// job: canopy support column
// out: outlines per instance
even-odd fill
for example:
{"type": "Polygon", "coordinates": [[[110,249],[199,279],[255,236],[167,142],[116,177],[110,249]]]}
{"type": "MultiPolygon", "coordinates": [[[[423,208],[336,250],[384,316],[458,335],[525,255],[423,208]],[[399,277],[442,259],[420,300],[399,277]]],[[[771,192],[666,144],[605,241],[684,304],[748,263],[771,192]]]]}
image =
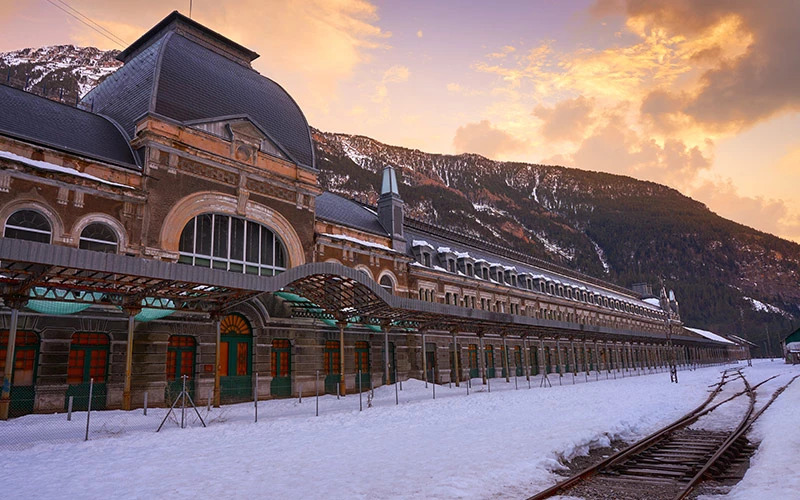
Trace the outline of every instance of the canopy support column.
{"type": "Polygon", "coordinates": [[[219,409],[221,402],[221,372],[221,321],[219,315],[217,314],[213,316],[213,321],[215,328],[215,342],[216,346],[215,353],[214,400],[214,407],[219,409]]]}
{"type": "Polygon", "coordinates": [[[451,380],[453,380],[457,388],[460,386],[460,380],[461,376],[460,369],[460,350],[458,349],[457,338],[457,331],[453,329],[452,334],[453,351],[454,361],[454,371],[455,373],[451,375],[451,380]]]}
{"type": "Polygon", "coordinates": [[[346,396],[345,369],[344,335],[344,330],[347,323],[341,320],[338,324],[340,332],[339,340],[340,356],[340,373],[339,392],[340,396],[346,396]]]}
{"type": "MultiPolygon", "coordinates": [[[[390,326],[387,324],[383,325],[384,341],[384,372],[385,376],[384,378],[386,385],[389,385],[391,379],[390,376],[390,367],[389,346],[388,333],[389,335],[390,326]]],[[[394,382],[397,383],[396,379],[394,382]]]]}
{"type": "Polygon", "coordinates": [[[502,360],[504,368],[506,382],[508,383],[510,382],[510,378],[509,374],[510,368],[508,348],[507,345],[506,334],[502,334],[503,348],[503,360],[502,360]]]}
{"type": "Polygon", "coordinates": [[[8,341],[2,383],[2,391],[0,395],[0,420],[7,420],[9,415],[10,405],[10,395],[15,355],[15,346],[18,322],[18,304],[12,304],[8,341]]]}
{"type": "Polygon", "coordinates": [[[134,317],[137,312],[132,309],[126,309],[128,316],[127,338],[126,347],[126,358],[124,383],[122,409],[127,411],[131,410],[131,389],[132,367],[134,333],[135,321],[134,317]]]}

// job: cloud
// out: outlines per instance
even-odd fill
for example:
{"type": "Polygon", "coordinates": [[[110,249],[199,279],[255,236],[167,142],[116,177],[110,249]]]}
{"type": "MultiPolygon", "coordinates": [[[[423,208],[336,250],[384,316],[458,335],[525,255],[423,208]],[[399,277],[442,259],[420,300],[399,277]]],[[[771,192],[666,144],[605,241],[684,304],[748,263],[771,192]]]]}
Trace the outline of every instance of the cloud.
{"type": "Polygon", "coordinates": [[[519,140],[509,133],[494,127],[487,119],[476,123],[471,123],[458,127],[454,136],[453,143],[456,153],[476,153],[489,158],[497,159],[507,154],[519,152],[526,149],[527,145],[525,141],[519,140]]]}
{"type": "Polygon", "coordinates": [[[418,38],[422,38],[423,36],[423,32],[422,30],[418,30],[416,34],[418,38]]]}
{"type": "Polygon", "coordinates": [[[400,65],[394,65],[386,70],[383,75],[381,80],[376,87],[375,92],[372,97],[372,101],[376,103],[380,103],[384,101],[388,95],[388,83],[400,83],[408,81],[410,75],[410,71],[408,67],[400,65]]]}
{"type": "Polygon", "coordinates": [[[582,138],[585,131],[592,121],[590,116],[593,109],[593,101],[581,96],[576,98],[560,101],[554,107],[537,106],[532,113],[543,121],[540,130],[541,135],[547,140],[556,141],[566,140],[574,141],[582,138]]]}
{"type": "Polygon", "coordinates": [[[643,29],[656,31],[660,30],[685,39],[696,39],[719,34],[717,42],[691,54],[691,60],[709,65],[702,73],[689,93],[671,99],[669,113],[682,113],[710,130],[737,131],[784,112],[800,110],[800,60],[797,56],[797,49],[800,45],[800,32],[797,28],[797,21],[800,17],[800,4],[795,0],[773,0],[766,6],[759,2],[732,2],[725,0],[679,0],[661,1],[629,0],[625,2],[602,2],[595,6],[598,12],[612,12],[615,8],[629,16],[629,25],[638,25],[643,29]],[[723,49],[726,40],[736,44],[736,39],[749,41],[741,52],[732,56],[723,49]]]}
{"type": "MultiPolygon", "coordinates": [[[[307,112],[323,116],[339,95],[339,83],[351,77],[358,67],[369,62],[375,52],[385,50],[391,34],[380,27],[377,7],[367,0],[273,0],[266,10],[261,0],[233,0],[224,2],[195,2],[193,16],[195,20],[261,54],[253,63],[254,68],[281,83],[307,112]]],[[[37,46],[46,43],[72,43],[110,48],[119,48],[93,30],[69,17],[48,4],[43,7],[33,2],[9,2],[21,4],[11,14],[0,8],[0,27],[4,36],[29,46],[37,46]],[[51,24],[40,31],[16,28],[21,16],[36,20],[45,16],[51,24]],[[29,31],[35,31],[37,36],[28,36],[29,31]]],[[[89,0],[74,0],[71,5],[103,26],[129,41],[133,41],[170,12],[161,0],[141,0],[137,2],[101,2],[89,0]]]]}
{"type": "Polygon", "coordinates": [[[491,58],[500,59],[504,58],[510,54],[516,51],[515,47],[508,45],[504,45],[499,51],[488,54],[487,57],[491,58]]]}
{"type": "Polygon", "coordinates": [[[688,146],[680,139],[670,138],[660,143],[626,124],[623,117],[616,113],[608,113],[603,118],[602,122],[594,128],[591,134],[583,140],[573,154],[562,157],[570,159],[573,165],[583,169],[597,170],[626,175],[667,184],[680,188],[687,188],[696,180],[699,173],[710,168],[712,159],[697,146],[688,146]]]}
{"type": "Polygon", "coordinates": [[[800,216],[791,212],[785,201],[777,199],[768,199],[760,196],[754,197],[740,195],[730,179],[715,182],[707,181],[690,192],[692,197],[704,203],[712,210],[722,216],[752,227],[777,235],[800,242],[800,216]]]}

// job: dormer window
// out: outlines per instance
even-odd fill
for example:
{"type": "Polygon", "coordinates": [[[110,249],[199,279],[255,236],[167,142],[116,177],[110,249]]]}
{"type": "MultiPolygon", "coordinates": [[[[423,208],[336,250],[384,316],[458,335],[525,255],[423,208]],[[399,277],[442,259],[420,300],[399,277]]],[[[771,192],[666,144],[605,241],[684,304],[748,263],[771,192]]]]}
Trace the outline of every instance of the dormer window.
{"type": "Polygon", "coordinates": [[[474,271],[473,266],[471,263],[467,263],[466,266],[466,274],[471,277],[474,276],[474,271]]]}
{"type": "Polygon", "coordinates": [[[425,252],[423,253],[422,254],[422,258],[423,262],[422,262],[425,267],[431,267],[431,255],[429,252],[425,252]]]}
{"type": "Polygon", "coordinates": [[[483,267],[482,270],[482,277],[483,279],[488,281],[489,279],[489,269],[485,267],[483,267]]]}
{"type": "Polygon", "coordinates": [[[457,262],[453,259],[448,259],[447,261],[447,265],[448,269],[451,273],[455,273],[456,272],[456,268],[455,263],[457,262]]]}

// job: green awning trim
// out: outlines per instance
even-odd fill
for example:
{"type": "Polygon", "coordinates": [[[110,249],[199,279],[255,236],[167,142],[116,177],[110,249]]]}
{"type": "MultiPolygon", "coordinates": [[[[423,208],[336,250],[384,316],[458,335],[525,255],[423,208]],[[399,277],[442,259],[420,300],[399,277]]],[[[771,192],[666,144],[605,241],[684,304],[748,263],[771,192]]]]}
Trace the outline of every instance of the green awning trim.
{"type": "Polygon", "coordinates": [[[66,315],[78,313],[90,307],[92,303],[102,298],[103,294],[94,292],[73,292],[64,290],[54,289],[48,290],[42,287],[36,287],[29,292],[31,297],[43,297],[49,300],[31,299],[26,304],[28,308],[40,313],[50,315],[66,315]],[[51,300],[53,299],[65,299],[63,300],[51,300]]]}
{"type": "MultiPolygon", "coordinates": [[[[275,292],[275,295],[287,301],[299,304],[304,308],[311,312],[319,315],[319,319],[331,327],[338,327],[335,321],[329,318],[324,317],[326,313],[323,309],[319,307],[306,298],[296,294],[280,291],[282,292],[275,292]]],[[[378,332],[382,331],[379,326],[370,324],[364,324],[362,325],[373,331],[378,332]]],[[[356,316],[349,319],[347,326],[359,324],[360,317],[356,316]]]]}

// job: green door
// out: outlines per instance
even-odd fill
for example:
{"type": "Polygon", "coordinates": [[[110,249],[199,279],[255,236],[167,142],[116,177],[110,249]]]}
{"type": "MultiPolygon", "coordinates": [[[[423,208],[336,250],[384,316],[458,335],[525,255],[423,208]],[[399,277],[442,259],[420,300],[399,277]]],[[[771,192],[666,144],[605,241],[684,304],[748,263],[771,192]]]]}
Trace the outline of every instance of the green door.
{"type": "MultiPolygon", "coordinates": [[[[391,342],[389,344],[389,380],[388,384],[392,384],[396,383],[395,377],[396,367],[396,361],[395,344],[391,342]]],[[[381,351],[381,364],[385,364],[385,346],[381,351]]],[[[385,370],[385,368],[381,370],[382,374],[382,381],[384,385],[387,385],[385,370]]]]}
{"type": "Polygon", "coordinates": [[[468,348],[469,368],[469,374],[470,378],[476,378],[480,376],[480,373],[478,363],[478,344],[470,344],[468,348]]]}
{"type": "MultiPolygon", "coordinates": [[[[12,370],[9,416],[14,417],[19,416],[33,412],[35,399],[35,384],[38,361],[39,341],[35,333],[29,332],[17,331],[15,342],[14,364],[12,370]]],[[[0,334],[0,374],[3,374],[7,350],[9,332],[5,331],[0,334]]]]}
{"type": "Polygon", "coordinates": [[[531,371],[532,375],[539,375],[539,361],[538,348],[531,348],[531,352],[530,356],[531,360],[531,371]]]}
{"type": "Polygon", "coordinates": [[[196,351],[196,343],[194,337],[183,335],[171,335],[168,342],[166,374],[167,378],[167,385],[165,391],[165,403],[170,406],[181,393],[183,386],[182,376],[187,375],[186,385],[187,391],[194,400],[194,374],[196,351]]]}
{"type": "Polygon", "coordinates": [[[368,342],[362,341],[357,341],[355,344],[355,351],[354,355],[356,379],[356,391],[360,387],[362,392],[370,389],[371,366],[370,365],[370,352],[368,342]],[[361,374],[360,383],[360,386],[358,376],[359,370],[361,374]]]}
{"type": "Polygon", "coordinates": [[[290,397],[292,393],[291,380],[291,345],[289,339],[274,339],[272,343],[271,360],[271,373],[272,379],[270,387],[270,392],[272,396],[279,397],[290,397]]]}
{"type": "Polygon", "coordinates": [[[523,366],[522,361],[522,351],[521,347],[517,346],[514,351],[515,366],[515,370],[516,376],[523,376],[524,374],[523,366]]]}
{"type": "Polygon", "coordinates": [[[594,358],[593,351],[590,347],[587,351],[588,361],[589,367],[589,371],[594,371],[594,358]]]}
{"type": "Polygon", "coordinates": [[[222,319],[220,326],[221,331],[220,356],[220,380],[221,396],[224,402],[234,402],[252,399],[252,331],[248,322],[243,316],[236,314],[231,314],[222,319]]]}
{"type": "Polygon", "coordinates": [[[338,341],[327,341],[324,350],[324,362],[325,378],[324,385],[325,393],[330,394],[338,394],[340,378],[340,349],[338,341]]]}
{"type": "Polygon", "coordinates": [[[92,399],[92,409],[105,409],[106,403],[106,381],[109,350],[109,339],[107,335],[100,333],[77,333],[73,335],[69,354],[67,380],[68,385],[65,402],[65,410],[68,405],[69,396],[73,396],[73,410],[84,410],[88,409],[90,382],[93,378],[92,399]]]}
{"type": "Polygon", "coordinates": [[[436,353],[437,351],[435,343],[427,343],[426,346],[426,374],[428,381],[436,381],[436,353]]]}
{"type": "Polygon", "coordinates": [[[571,372],[570,371],[570,352],[569,348],[565,347],[563,357],[564,355],[565,373],[571,372]]]}
{"type": "Polygon", "coordinates": [[[487,378],[495,378],[495,368],[494,351],[492,345],[486,345],[484,348],[485,352],[486,368],[486,374],[487,378]]]}
{"type": "Polygon", "coordinates": [[[551,357],[550,347],[545,347],[544,350],[544,356],[545,372],[546,374],[550,374],[552,372],[552,368],[551,357]]]}

